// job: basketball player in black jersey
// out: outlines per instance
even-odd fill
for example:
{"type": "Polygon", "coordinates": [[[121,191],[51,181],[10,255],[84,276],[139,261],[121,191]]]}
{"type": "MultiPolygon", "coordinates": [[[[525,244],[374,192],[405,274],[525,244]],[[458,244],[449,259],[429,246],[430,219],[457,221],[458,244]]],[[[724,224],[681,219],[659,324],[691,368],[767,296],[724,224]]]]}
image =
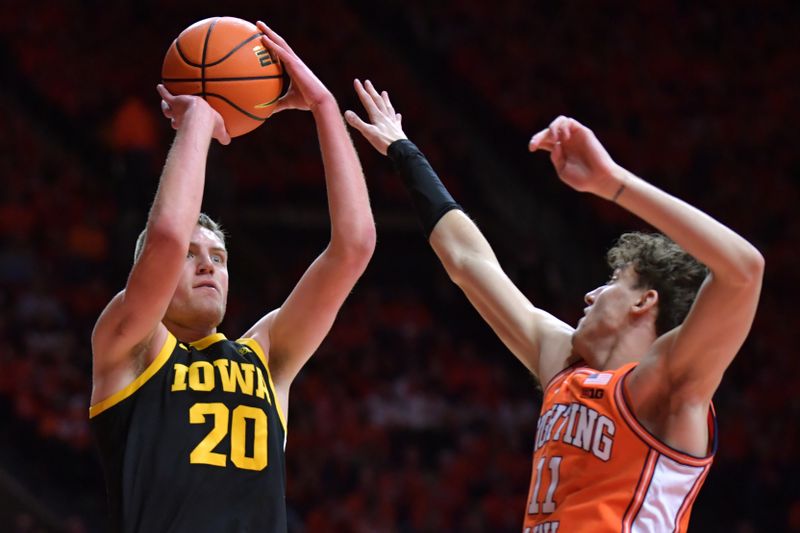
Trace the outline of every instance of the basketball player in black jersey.
{"type": "Polygon", "coordinates": [[[227,145],[230,141],[221,118],[201,97],[173,96],[159,85],[163,112],[177,130],[125,289],[114,297],[102,313],[93,332],[93,388],[90,415],[105,468],[113,532],[286,532],[284,453],[289,389],[293,379],[326,336],[341,305],[366,267],[375,247],[375,229],[360,164],[333,96],[281,38],[260,22],[264,45],[283,62],[294,83],[276,108],[310,110],[316,123],[324,166],[331,221],[331,242],[309,268],[281,307],[268,313],[238,340],[229,340],[215,329],[224,316],[228,287],[227,255],[223,234],[212,220],[200,214],[207,154],[211,138],[227,145]]]}

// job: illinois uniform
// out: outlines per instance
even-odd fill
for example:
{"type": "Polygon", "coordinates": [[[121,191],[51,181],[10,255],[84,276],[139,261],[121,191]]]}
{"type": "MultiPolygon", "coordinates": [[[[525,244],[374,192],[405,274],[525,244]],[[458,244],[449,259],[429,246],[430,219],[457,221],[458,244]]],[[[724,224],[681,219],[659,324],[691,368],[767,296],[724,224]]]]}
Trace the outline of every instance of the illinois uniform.
{"type": "Polygon", "coordinates": [[[524,533],[623,532],[685,532],[688,523],[691,507],[711,465],[716,447],[716,422],[712,407],[709,411],[709,454],[704,457],[694,457],[670,448],[650,434],[635,418],[625,396],[623,380],[638,363],[631,363],[612,371],[597,371],[584,366],[571,366],[553,378],[546,388],[535,440],[532,477],[524,523],[524,533]]]}
{"type": "Polygon", "coordinates": [[[155,360],[126,388],[90,408],[90,416],[105,471],[113,532],[286,532],[284,447],[286,432],[283,414],[276,400],[274,389],[262,348],[253,339],[228,340],[219,332],[193,343],[183,344],[170,334],[155,360]]]}

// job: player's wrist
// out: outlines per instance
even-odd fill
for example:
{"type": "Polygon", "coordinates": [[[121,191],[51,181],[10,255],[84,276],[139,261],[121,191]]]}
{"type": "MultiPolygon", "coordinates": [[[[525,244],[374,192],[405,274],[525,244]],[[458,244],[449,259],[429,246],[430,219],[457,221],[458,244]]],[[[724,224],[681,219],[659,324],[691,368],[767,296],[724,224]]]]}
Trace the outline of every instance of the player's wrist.
{"type": "Polygon", "coordinates": [[[394,144],[399,141],[408,140],[406,136],[401,132],[401,134],[392,133],[388,134],[382,133],[382,139],[381,137],[382,145],[380,151],[384,155],[389,156],[389,148],[394,144]]]}
{"type": "Polygon", "coordinates": [[[325,93],[313,99],[309,104],[309,109],[313,114],[322,113],[335,113],[336,115],[340,115],[340,111],[336,100],[332,93],[326,91],[325,93]]]}
{"type": "Polygon", "coordinates": [[[615,164],[610,168],[606,174],[606,180],[607,184],[606,188],[606,192],[603,196],[610,201],[617,203],[624,194],[631,181],[631,174],[627,170],[620,166],[615,164]]]}
{"type": "Polygon", "coordinates": [[[183,125],[191,124],[195,127],[206,126],[212,130],[219,115],[203,98],[198,97],[194,97],[188,104],[183,115],[183,125]]]}
{"type": "Polygon", "coordinates": [[[424,158],[424,157],[415,144],[406,137],[390,140],[387,150],[387,155],[395,165],[396,170],[398,164],[405,158],[417,153],[424,158]]]}

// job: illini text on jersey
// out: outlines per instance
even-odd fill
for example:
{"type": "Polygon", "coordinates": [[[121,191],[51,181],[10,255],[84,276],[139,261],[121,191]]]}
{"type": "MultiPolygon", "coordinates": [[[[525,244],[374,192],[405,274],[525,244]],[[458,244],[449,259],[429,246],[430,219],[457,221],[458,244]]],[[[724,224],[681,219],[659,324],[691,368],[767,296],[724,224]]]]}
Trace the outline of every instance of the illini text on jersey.
{"type": "Polygon", "coordinates": [[[581,403],[575,402],[568,404],[556,404],[540,417],[537,426],[535,445],[537,451],[549,441],[559,441],[591,453],[601,461],[608,461],[611,455],[616,428],[614,421],[581,403]]]}

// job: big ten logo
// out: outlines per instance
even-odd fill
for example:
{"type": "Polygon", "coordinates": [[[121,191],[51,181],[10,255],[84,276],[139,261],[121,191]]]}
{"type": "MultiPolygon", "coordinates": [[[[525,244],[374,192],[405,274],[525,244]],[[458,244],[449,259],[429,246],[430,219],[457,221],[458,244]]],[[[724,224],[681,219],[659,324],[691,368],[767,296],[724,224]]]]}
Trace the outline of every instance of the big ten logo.
{"type": "Polygon", "coordinates": [[[591,388],[586,387],[582,388],[581,397],[591,399],[602,399],[604,396],[604,390],[599,388],[591,388]]]}
{"type": "Polygon", "coordinates": [[[265,67],[273,64],[276,62],[267,49],[260,45],[256,45],[252,50],[255,55],[259,61],[261,67],[265,67]]]}

